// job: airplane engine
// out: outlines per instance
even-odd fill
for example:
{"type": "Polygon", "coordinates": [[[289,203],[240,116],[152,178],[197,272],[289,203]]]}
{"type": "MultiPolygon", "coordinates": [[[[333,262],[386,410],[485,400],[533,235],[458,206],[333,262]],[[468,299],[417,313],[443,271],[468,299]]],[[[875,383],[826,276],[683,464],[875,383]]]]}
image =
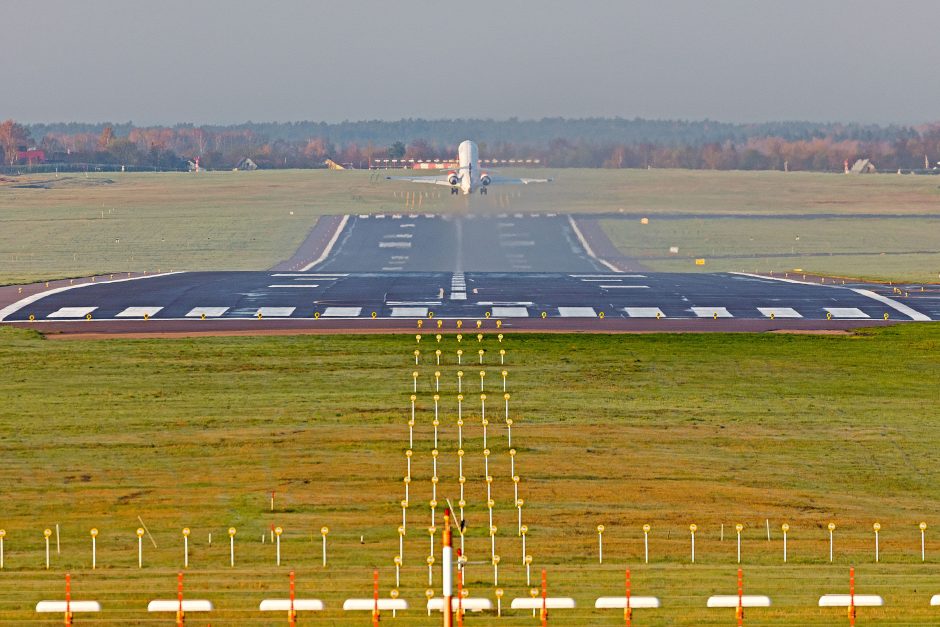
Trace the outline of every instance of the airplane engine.
{"type": "Polygon", "coordinates": [[[453,186],[457,186],[459,183],[459,179],[455,171],[451,171],[448,175],[448,183],[453,186]]]}
{"type": "Polygon", "coordinates": [[[483,173],[481,176],[480,181],[483,186],[487,186],[491,183],[491,179],[487,173],[483,173]]]}

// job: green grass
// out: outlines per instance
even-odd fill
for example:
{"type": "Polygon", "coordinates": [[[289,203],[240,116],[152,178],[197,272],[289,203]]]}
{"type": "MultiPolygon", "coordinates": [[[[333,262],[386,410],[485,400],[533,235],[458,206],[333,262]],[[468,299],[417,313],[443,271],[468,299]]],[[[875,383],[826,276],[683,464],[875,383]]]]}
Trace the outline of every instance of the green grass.
{"type": "MultiPolygon", "coordinates": [[[[670,170],[539,170],[529,173],[556,178],[553,184],[494,188],[489,197],[452,198],[444,188],[385,181],[383,172],[282,171],[213,172],[196,175],[180,173],[120,173],[24,177],[14,182],[0,182],[0,284],[123,271],[265,269],[290,256],[321,215],[404,211],[497,213],[504,212],[614,212],[669,213],[803,214],[808,213],[936,213],[940,194],[935,177],[863,176],[766,172],[709,172],[670,170]],[[48,189],[19,188],[14,185],[51,180],[48,189]],[[408,204],[420,192],[420,203],[408,204]]],[[[877,267],[883,274],[916,275],[937,259],[915,258],[877,267]]],[[[710,248],[695,235],[693,223],[686,234],[692,247],[710,248]]],[[[724,253],[734,254],[741,239],[730,238],[724,253]]],[[[901,240],[902,250],[917,250],[912,243],[901,240]]],[[[523,171],[506,169],[502,175],[525,175],[523,171]]],[[[883,223],[867,224],[866,228],[879,232],[883,223]]],[[[918,245],[930,236],[922,232],[918,245]]],[[[938,250],[935,234],[931,250],[938,250]]]]}
{"type": "Polygon", "coordinates": [[[654,216],[646,226],[637,221],[605,220],[602,226],[620,250],[655,270],[678,272],[703,271],[737,271],[782,272],[800,268],[807,271],[839,276],[927,282],[935,282],[940,272],[940,220],[919,218],[765,219],[742,218],[657,220],[654,216]],[[705,258],[706,266],[694,266],[695,258],[705,258]],[[673,245],[679,248],[678,255],[667,252],[673,245]]]}
{"type": "MultiPolygon", "coordinates": [[[[846,591],[849,564],[858,565],[858,591],[883,594],[888,607],[859,613],[885,624],[936,623],[928,597],[939,590],[940,439],[933,423],[940,373],[940,332],[932,325],[909,324],[845,336],[739,335],[727,334],[633,336],[507,335],[504,341],[524,516],[536,568],[547,568],[551,591],[576,597],[581,609],[553,614],[552,624],[619,624],[621,615],[590,610],[594,596],[620,593],[624,566],[633,569],[634,593],[662,596],[664,609],[636,613],[641,624],[729,624],[732,612],[704,609],[705,596],[735,591],[734,523],[744,522],[744,563],[747,591],[774,597],[774,608],[748,612],[748,623],[822,625],[844,621],[844,612],[815,608],[818,594],[846,591]],[[873,564],[871,523],[882,522],[882,564],[873,564]],[[779,526],[790,522],[790,564],[782,566],[779,526]],[[928,521],[928,564],[920,564],[918,521],[928,521]],[[595,525],[605,523],[605,566],[597,567],[595,525]],[[652,523],[650,566],[642,565],[642,523],[652,523]],[[826,523],[836,521],[836,564],[828,564],[826,523]],[[698,524],[696,565],[687,564],[690,522],[698,524]],[[770,519],[773,541],[765,540],[764,519],[770,519]]],[[[337,607],[343,598],[371,594],[371,568],[380,567],[382,595],[392,586],[404,475],[414,337],[313,336],[160,340],[50,341],[28,331],[0,328],[0,454],[4,495],[0,524],[6,531],[6,569],[0,573],[0,622],[23,625],[33,619],[32,603],[61,594],[63,572],[73,573],[75,597],[98,597],[108,610],[102,617],[123,625],[142,621],[147,598],[174,596],[183,525],[193,529],[188,591],[214,599],[220,609],[212,624],[281,624],[284,617],[264,619],[252,609],[261,597],[285,593],[288,568],[298,571],[299,590],[337,607]],[[63,553],[44,571],[42,529],[60,523],[63,553]],[[277,570],[271,546],[259,540],[272,523],[284,526],[284,566],[277,570]],[[142,515],[159,546],[144,545],[145,569],[136,569],[136,516],[142,515]],[[99,570],[91,572],[89,527],[99,527],[99,570]],[[330,566],[320,567],[320,526],[329,525],[330,566]],[[236,525],[237,567],[229,570],[226,530],[236,525]],[[269,513],[269,490],[277,490],[277,512],[269,513]]],[[[486,336],[489,434],[501,579],[507,598],[527,593],[515,525],[505,427],[501,424],[495,337],[486,336]]],[[[422,362],[402,596],[419,604],[426,586],[428,539],[433,365],[422,362]]],[[[470,558],[477,561],[488,554],[479,398],[467,389],[465,437],[470,558]]],[[[455,339],[443,339],[440,493],[456,500],[455,339]]],[[[474,595],[492,595],[491,568],[474,563],[468,582],[474,595]]],[[[532,617],[517,613],[499,624],[531,624],[532,617]]],[[[334,623],[344,620],[335,608],[316,620],[334,623]]],[[[411,611],[401,624],[433,624],[411,611]]],[[[471,389],[479,366],[467,365],[465,384],[471,389]]],[[[419,347],[426,353],[434,349],[427,335],[419,347]]]]}

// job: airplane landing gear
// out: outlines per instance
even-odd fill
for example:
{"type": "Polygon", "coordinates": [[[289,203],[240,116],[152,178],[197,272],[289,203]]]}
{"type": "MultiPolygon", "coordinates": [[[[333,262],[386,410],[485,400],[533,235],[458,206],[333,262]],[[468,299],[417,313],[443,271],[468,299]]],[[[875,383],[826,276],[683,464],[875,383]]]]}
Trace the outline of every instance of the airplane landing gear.
{"type": "Polygon", "coordinates": [[[480,194],[483,195],[487,195],[488,191],[487,192],[487,187],[484,186],[480,188],[480,194]]]}
{"type": "Polygon", "coordinates": [[[459,193],[459,189],[455,186],[451,187],[451,194],[454,195],[458,194],[459,193]]]}

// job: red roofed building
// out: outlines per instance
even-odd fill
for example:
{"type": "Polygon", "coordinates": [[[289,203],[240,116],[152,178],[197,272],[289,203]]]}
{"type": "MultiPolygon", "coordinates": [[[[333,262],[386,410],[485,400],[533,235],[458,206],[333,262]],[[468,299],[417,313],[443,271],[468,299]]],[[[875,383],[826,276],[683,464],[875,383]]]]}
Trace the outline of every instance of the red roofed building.
{"type": "Polygon", "coordinates": [[[31,165],[37,164],[45,162],[46,159],[44,150],[34,148],[28,149],[22,148],[17,151],[17,161],[31,165]]]}

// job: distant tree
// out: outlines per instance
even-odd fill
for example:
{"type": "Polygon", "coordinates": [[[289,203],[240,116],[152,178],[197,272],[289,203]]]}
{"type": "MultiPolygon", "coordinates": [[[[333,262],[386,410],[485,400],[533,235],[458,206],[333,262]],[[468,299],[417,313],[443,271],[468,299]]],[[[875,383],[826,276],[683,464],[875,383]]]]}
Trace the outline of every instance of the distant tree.
{"type": "Polygon", "coordinates": [[[387,150],[387,154],[388,158],[393,159],[400,159],[404,157],[406,152],[406,146],[402,141],[397,141],[389,146],[387,150]]]}
{"type": "Polygon", "coordinates": [[[99,151],[106,151],[110,146],[114,138],[113,127],[108,124],[102,131],[99,137],[97,146],[99,151]]]}
{"type": "Polygon", "coordinates": [[[4,163],[12,165],[16,162],[19,147],[28,145],[30,138],[30,134],[27,128],[11,119],[0,123],[0,148],[2,148],[4,157],[4,163]]]}

